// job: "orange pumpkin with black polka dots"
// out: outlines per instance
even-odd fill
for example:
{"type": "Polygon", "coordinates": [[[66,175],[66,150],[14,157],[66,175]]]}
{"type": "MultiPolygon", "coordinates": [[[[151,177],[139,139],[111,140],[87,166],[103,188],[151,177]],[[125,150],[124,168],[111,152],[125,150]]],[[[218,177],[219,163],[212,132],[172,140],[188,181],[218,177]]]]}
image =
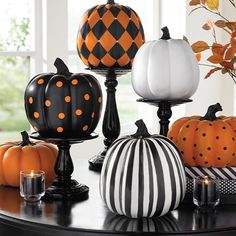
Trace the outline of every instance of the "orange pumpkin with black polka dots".
{"type": "Polygon", "coordinates": [[[217,167],[236,166],[236,117],[226,117],[224,116],[216,117],[216,112],[222,111],[221,105],[218,102],[217,104],[210,106],[205,116],[202,117],[198,116],[184,117],[174,122],[170,129],[168,133],[168,137],[176,144],[182,154],[184,162],[188,166],[213,167],[217,167]]]}
{"type": "Polygon", "coordinates": [[[100,116],[102,104],[102,93],[100,85],[96,78],[92,75],[79,73],[70,73],[67,67],[61,59],[57,58],[54,64],[57,69],[57,73],[51,73],[39,74],[32,79],[27,86],[25,92],[25,108],[28,120],[32,126],[42,137],[51,138],[80,138],[85,137],[94,131],[98,123],[100,116]]]}

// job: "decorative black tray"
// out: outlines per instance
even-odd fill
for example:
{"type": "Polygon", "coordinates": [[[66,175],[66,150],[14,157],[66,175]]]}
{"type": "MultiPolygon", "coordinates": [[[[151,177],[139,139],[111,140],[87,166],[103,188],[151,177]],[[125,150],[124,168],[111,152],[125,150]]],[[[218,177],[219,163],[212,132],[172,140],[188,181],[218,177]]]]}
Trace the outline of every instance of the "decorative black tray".
{"type": "Polygon", "coordinates": [[[186,99],[170,100],[153,100],[141,98],[136,100],[139,102],[142,102],[147,103],[151,105],[159,107],[159,104],[165,102],[163,103],[168,103],[172,106],[171,107],[179,105],[186,103],[188,103],[194,101],[190,99],[186,99]]]}
{"type": "Polygon", "coordinates": [[[116,76],[117,77],[121,76],[129,72],[131,72],[131,69],[129,68],[86,68],[86,69],[91,71],[99,75],[106,76],[109,74],[107,73],[114,73],[116,76]]]}
{"type": "Polygon", "coordinates": [[[68,142],[70,144],[80,143],[85,141],[88,140],[93,139],[98,137],[98,134],[94,133],[92,133],[89,135],[84,137],[78,138],[73,138],[65,139],[59,138],[45,137],[41,136],[38,132],[34,132],[30,134],[30,137],[34,139],[39,140],[45,141],[56,144],[59,143],[64,142],[68,142]]]}
{"type": "Polygon", "coordinates": [[[169,128],[170,119],[172,115],[172,112],[171,107],[186,103],[192,102],[192,100],[191,99],[187,99],[167,100],[153,100],[141,98],[141,99],[136,100],[139,102],[147,103],[147,104],[155,106],[159,108],[157,112],[157,115],[160,121],[159,120],[160,126],[160,134],[166,136],[168,136],[167,135],[169,128]]]}

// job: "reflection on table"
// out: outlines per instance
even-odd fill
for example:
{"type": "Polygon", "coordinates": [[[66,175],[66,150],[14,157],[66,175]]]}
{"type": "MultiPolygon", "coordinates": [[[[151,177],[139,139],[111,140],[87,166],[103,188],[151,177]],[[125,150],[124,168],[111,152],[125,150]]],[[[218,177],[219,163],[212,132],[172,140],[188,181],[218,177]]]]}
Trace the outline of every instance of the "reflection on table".
{"type": "Polygon", "coordinates": [[[177,232],[181,231],[181,228],[180,228],[176,219],[173,215],[174,214],[170,213],[162,217],[145,218],[135,219],[128,218],[124,216],[119,216],[112,213],[108,213],[105,219],[104,226],[105,229],[106,227],[109,231],[124,232],[177,232]]]}
{"type": "Polygon", "coordinates": [[[20,196],[19,189],[7,187],[0,187],[0,214],[4,216],[26,222],[31,222],[46,225],[44,224],[59,227],[67,227],[68,230],[76,231],[82,229],[86,229],[100,231],[123,233],[130,232],[151,233],[155,232],[160,233],[176,233],[183,232],[187,233],[192,232],[213,231],[217,231],[220,229],[236,228],[236,205],[226,205],[220,204],[215,211],[207,212],[200,212],[190,203],[184,203],[177,209],[162,217],[145,218],[137,219],[131,219],[123,216],[119,216],[109,212],[101,200],[100,197],[96,191],[91,191],[91,193],[88,200],[80,203],[76,203],[64,201],[45,202],[41,201],[35,204],[30,204],[24,201],[20,196]]]}

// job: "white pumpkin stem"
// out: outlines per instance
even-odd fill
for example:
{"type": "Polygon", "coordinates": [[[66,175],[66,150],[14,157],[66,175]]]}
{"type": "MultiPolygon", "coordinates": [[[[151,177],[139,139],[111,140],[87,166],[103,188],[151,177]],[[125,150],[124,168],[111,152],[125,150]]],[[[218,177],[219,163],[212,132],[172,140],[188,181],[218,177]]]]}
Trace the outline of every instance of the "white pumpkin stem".
{"type": "Polygon", "coordinates": [[[135,134],[132,135],[133,138],[142,138],[149,137],[152,135],[150,134],[149,133],[145,124],[143,120],[141,119],[137,121],[136,120],[135,124],[138,128],[135,134]]]}
{"type": "Polygon", "coordinates": [[[221,107],[220,103],[216,103],[216,104],[209,106],[206,114],[204,115],[206,116],[201,117],[200,120],[207,120],[212,121],[217,120],[216,114],[218,111],[222,111],[222,105],[221,107]]]}
{"type": "Polygon", "coordinates": [[[159,39],[167,40],[171,39],[168,27],[166,26],[161,29],[163,33],[162,37],[159,39]]]}
{"type": "Polygon", "coordinates": [[[29,140],[29,136],[27,132],[26,131],[22,131],[21,134],[22,138],[22,142],[21,142],[17,145],[21,146],[25,146],[32,145],[33,147],[34,143],[33,143],[29,140]]]}
{"type": "Polygon", "coordinates": [[[68,68],[62,59],[58,58],[57,57],[54,63],[54,67],[55,66],[57,70],[57,74],[63,75],[66,76],[71,76],[72,72],[71,74],[68,68]]]}

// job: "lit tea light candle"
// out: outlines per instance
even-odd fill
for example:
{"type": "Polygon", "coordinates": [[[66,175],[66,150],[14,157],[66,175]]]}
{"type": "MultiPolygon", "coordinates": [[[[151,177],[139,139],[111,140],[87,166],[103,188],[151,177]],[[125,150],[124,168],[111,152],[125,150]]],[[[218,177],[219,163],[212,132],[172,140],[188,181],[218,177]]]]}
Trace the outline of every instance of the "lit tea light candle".
{"type": "Polygon", "coordinates": [[[20,174],[20,193],[23,198],[27,201],[33,202],[38,201],[42,198],[41,197],[45,194],[45,173],[42,171],[36,171],[32,170],[30,171],[21,171],[20,174]]]}
{"type": "Polygon", "coordinates": [[[204,176],[204,184],[207,185],[208,185],[209,182],[208,177],[209,176],[204,176]]]}
{"type": "Polygon", "coordinates": [[[213,208],[217,205],[218,205],[220,200],[219,189],[219,179],[217,178],[214,179],[210,177],[206,176],[202,177],[198,177],[194,179],[193,199],[194,204],[201,208],[213,208]]]}

